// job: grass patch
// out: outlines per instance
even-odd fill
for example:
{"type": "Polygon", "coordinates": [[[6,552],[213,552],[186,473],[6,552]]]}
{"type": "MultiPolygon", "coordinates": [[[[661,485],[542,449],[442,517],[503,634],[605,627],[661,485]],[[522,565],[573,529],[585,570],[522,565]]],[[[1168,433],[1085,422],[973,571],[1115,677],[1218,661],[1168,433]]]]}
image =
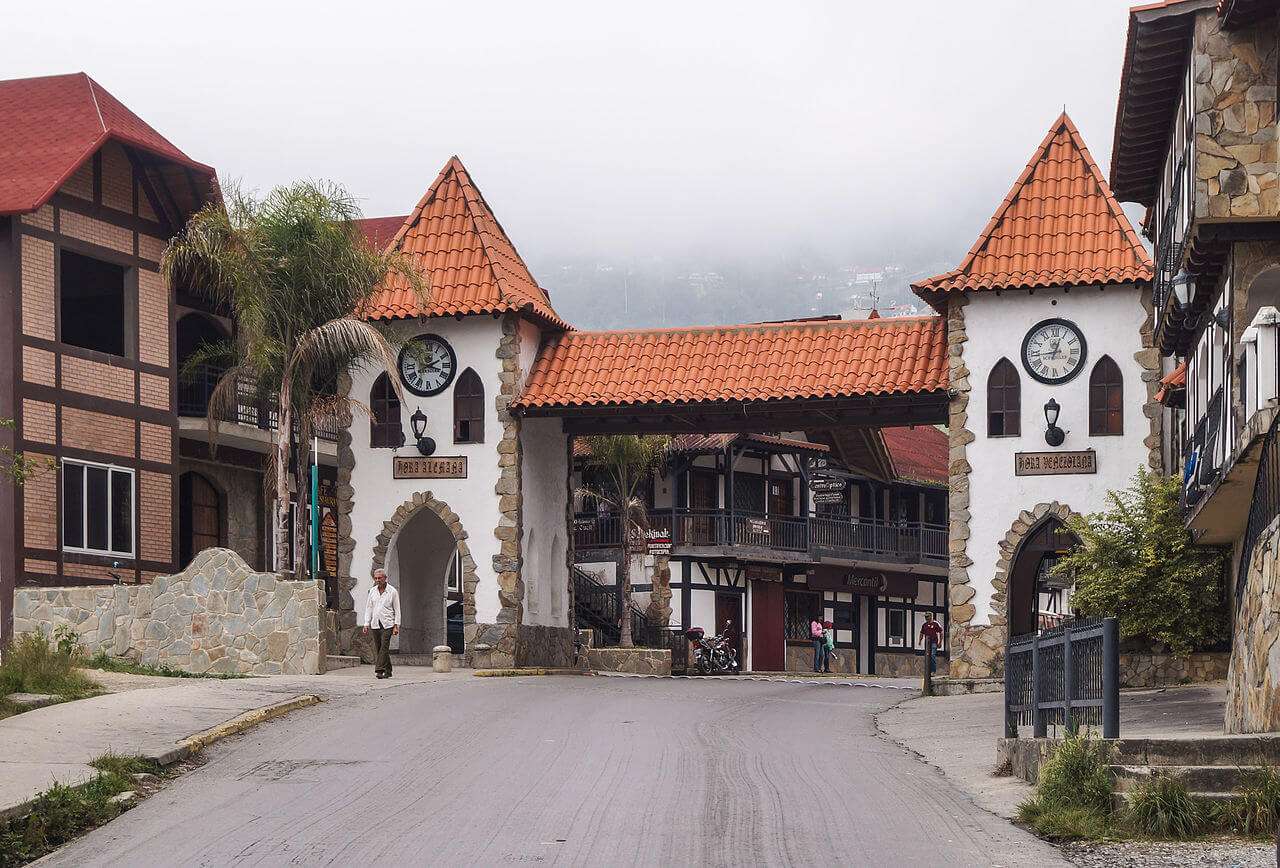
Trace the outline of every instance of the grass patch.
{"type": "Polygon", "coordinates": [[[1217,824],[1248,836],[1271,838],[1275,833],[1280,815],[1280,770],[1274,767],[1267,767],[1250,777],[1235,799],[1220,808],[1217,824]]]}
{"type": "Polygon", "coordinates": [[[101,687],[76,667],[79,662],[74,647],[65,647],[65,643],[53,644],[44,634],[32,633],[19,636],[4,650],[0,670],[0,719],[23,710],[6,699],[11,693],[35,693],[56,695],[66,700],[82,698],[95,694],[101,687]]]}
{"type": "Polygon", "coordinates": [[[1018,820],[1030,826],[1039,835],[1054,840],[1082,839],[1093,840],[1108,837],[1113,833],[1114,819],[1112,808],[1112,781],[1108,769],[1109,762],[1104,744],[1086,735],[1071,735],[1064,739],[1051,757],[1040,769],[1036,795],[1018,807],[1018,820]]]}
{"type": "Polygon", "coordinates": [[[1209,817],[1203,805],[1189,794],[1184,783],[1176,777],[1155,773],[1139,783],[1130,795],[1126,820],[1137,833],[1154,837],[1182,840],[1196,837],[1206,830],[1209,817]]]}
{"type": "Polygon", "coordinates": [[[138,788],[132,774],[145,773],[160,775],[164,773],[158,764],[141,758],[107,754],[90,763],[98,772],[92,780],[78,787],[55,784],[35,799],[27,816],[0,822],[0,868],[22,865],[39,858],[88,831],[109,821],[127,808],[111,801],[113,796],[138,788]]]}
{"type": "Polygon", "coordinates": [[[143,664],[124,658],[112,656],[103,651],[99,651],[93,655],[79,661],[78,665],[92,669],[115,672],[143,675],[180,678],[199,678],[226,679],[247,678],[253,676],[237,673],[193,673],[166,665],[143,664]]]}

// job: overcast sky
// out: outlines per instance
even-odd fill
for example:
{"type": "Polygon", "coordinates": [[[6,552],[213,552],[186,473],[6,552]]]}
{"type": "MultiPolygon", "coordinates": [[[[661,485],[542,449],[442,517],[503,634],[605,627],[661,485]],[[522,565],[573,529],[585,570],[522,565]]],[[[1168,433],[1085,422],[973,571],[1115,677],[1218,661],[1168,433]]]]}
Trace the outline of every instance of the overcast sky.
{"type": "Polygon", "coordinates": [[[807,249],[874,260],[908,247],[959,256],[968,247],[1064,104],[1105,172],[1108,167],[1128,4],[1125,0],[940,0],[812,2],[419,2],[144,2],[8,4],[0,26],[0,73],[7,78],[84,70],[192,157],[215,166],[222,178],[259,188],[302,177],[333,179],[358,195],[368,216],[406,213],[452,153],[460,155],[515,242],[529,258],[716,255],[742,256],[807,249]]]}

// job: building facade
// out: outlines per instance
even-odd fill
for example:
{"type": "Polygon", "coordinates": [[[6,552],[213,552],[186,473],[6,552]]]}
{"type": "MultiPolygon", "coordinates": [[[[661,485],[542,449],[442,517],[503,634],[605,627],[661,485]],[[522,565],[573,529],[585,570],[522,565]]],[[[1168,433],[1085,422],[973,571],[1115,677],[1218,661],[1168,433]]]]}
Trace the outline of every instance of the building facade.
{"type": "Polygon", "coordinates": [[[1183,476],[1185,519],[1195,541],[1230,551],[1230,566],[1221,583],[1234,613],[1235,640],[1230,672],[1227,729],[1233,731],[1280,729],[1280,703],[1270,651],[1280,631],[1273,615],[1278,603],[1268,570],[1249,562],[1253,542],[1266,527],[1246,537],[1263,442],[1275,418],[1277,402],[1277,324],[1280,320],[1280,162],[1277,158],[1277,97],[1280,27],[1280,5],[1272,0],[1221,2],[1185,0],[1131,10],[1111,172],[1117,197],[1147,206],[1145,232],[1154,246],[1154,342],[1162,355],[1165,434],[1161,458],[1166,472],[1183,476]]]}
{"type": "Polygon", "coordinates": [[[1156,353],[1150,349],[1150,259],[1068,116],[1058,118],[958,269],[912,285],[915,291],[946,317],[952,398],[950,410],[950,622],[952,675],[966,677],[998,674],[1007,638],[1048,626],[1069,611],[1070,588],[1052,575],[1052,564],[1076,541],[1065,525],[1069,517],[1103,509],[1107,489],[1123,487],[1138,468],[1159,463],[1159,414],[1153,397],[1160,377],[1156,353]]]}
{"type": "MultiPolygon", "coordinates": [[[[643,488],[650,524],[644,552],[631,554],[633,603],[652,624],[681,633],[694,626],[729,636],[744,669],[755,671],[807,671],[813,667],[810,621],[831,621],[834,631],[833,672],[922,674],[924,649],[919,630],[929,614],[946,623],[946,436],[936,428],[924,427],[860,431],[862,468],[850,469],[833,451],[845,455],[840,445],[821,442],[828,435],[685,435],[674,438],[668,463],[643,488]]],[[[617,622],[596,616],[616,609],[594,604],[600,595],[620,594],[618,579],[623,537],[620,518],[585,493],[593,490],[588,441],[578,440],[573,555],[579,572],[575,588],[579,624],[609,637],[617,622]]]]}

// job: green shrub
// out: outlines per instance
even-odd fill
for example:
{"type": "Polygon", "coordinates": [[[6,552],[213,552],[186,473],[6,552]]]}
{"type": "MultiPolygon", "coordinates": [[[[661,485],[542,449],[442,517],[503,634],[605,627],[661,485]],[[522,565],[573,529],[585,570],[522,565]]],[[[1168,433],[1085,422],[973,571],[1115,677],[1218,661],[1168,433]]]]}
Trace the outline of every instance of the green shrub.
{"type": "Polygon", "coordinates": [[[1231,828],[1243,834],[1253,836],[1270,836],[1274,834],[1280,817],[1280,771],[1274,767],[1268,767],[1250,777],[1236,799],[1231,803],[1229,821],[1231,828]]]}
{"type": "Polygon", "coordinates": [[[1184,783],[1177,777],[1165,774],[1154,773],[1137,785],[1130,795],[1127,816],[1130,825],[1138,832],[1155,837],[1181,839],[1192,838],[1202,833],[1208,824],[1210,817],[1199,801],[1190,795],[1184,783]]]}
{"type": "Polygon", "coordinates": [[[112,656],[103,651],[98,651],[93,656],[81,661],[80,665],[90,669],[153,676],[181,678],[208,678],[223,679],[246,678],[251,676],[239,673],[194,673],[162,664],[157,665],[140,663],[124,658],[112,656]]]}
{"type": "Polygon", "coordinates": [[[70,698],[76,698],[87,695],[98,688],[97,684],[76,668],[78,661],[74,652],[66,652],[52,645],[47,637],[40,633],[30,633],[18,637],[5,649],[0,667],[0,698],[16,692],[55,694],[70,698]]]}
{"type": "Polygon", "coordinates": [[[1111,826],[1112,800],[1112,783],[1106,745],[1086,735],[1071,735],[1061,741],[1056,751],[1040,768],[1036,796],[1019,806],[1018,818],[1044,837],[1055,839],[1078,838],[1095,839],[1107,836],[1111,826]]]}

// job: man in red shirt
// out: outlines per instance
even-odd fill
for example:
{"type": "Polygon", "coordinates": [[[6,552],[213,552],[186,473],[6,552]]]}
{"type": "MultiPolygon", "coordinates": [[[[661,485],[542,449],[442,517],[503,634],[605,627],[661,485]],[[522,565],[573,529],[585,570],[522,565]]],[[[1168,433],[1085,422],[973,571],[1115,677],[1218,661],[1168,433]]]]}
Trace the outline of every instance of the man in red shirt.
{"type": "Polygon", "coordinates": [[[922,626],[920,632],[920,637],[925,643],[928,660],[929,671],[932,675],[936,670],[936,652],[941,645],[944,632],[942,625],[937,621],[934,613],[929,613],[928,618],[922,626]]]}

